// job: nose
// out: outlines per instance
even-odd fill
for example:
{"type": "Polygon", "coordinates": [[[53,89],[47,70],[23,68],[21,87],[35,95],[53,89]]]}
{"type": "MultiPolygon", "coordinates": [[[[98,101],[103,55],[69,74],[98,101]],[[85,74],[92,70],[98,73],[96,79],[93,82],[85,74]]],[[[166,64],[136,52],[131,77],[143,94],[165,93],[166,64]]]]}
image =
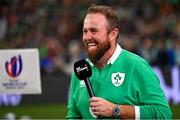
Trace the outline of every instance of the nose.
{"type": "Polygon", "coordinates": [[[86,31],[88,32],[83,33],[83,40],[87,41],[85,40],[91,40],[92,38],[93,37],[91,32],[90,31],[86,31]]]}

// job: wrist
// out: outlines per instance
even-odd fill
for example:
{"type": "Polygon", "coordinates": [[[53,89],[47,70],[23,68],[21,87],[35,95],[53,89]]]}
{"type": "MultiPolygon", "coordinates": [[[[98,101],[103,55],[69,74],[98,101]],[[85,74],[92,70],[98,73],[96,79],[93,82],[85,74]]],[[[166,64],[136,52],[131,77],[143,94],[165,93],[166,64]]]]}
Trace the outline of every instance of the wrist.
{"type": "Polygon", "coordinates": [[[116,118],[120,118],[120,105],[116,105],[116,103],[113,109],[113,117],[116,118]]]}

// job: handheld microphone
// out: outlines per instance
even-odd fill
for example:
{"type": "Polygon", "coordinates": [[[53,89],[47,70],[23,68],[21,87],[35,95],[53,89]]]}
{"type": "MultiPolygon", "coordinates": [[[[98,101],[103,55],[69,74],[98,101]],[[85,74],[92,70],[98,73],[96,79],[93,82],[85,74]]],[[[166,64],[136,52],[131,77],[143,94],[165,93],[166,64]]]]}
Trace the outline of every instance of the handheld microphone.
{"type": "Polygon", "coordinates": [[[89,77],[91,77],[92,73],[91,67],[90,67],[89,63],[85,60],[84,59],[76,62],[75,61],[74,67],[74,71],[78,79],[83,80],[84,80],[86,86],[89,94],[91,96],[89,97],[94,97],[95,96],[93,90],[91,86],[91,83],[89,81],[89,77]]]}

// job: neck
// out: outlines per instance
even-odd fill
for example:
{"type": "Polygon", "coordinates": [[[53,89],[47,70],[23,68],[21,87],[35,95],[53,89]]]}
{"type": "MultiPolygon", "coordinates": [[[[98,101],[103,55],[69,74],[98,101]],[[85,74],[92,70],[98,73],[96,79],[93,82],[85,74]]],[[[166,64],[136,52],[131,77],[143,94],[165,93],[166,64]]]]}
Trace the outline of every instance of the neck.
{"type": "Polygon", "coordinates": [[[107,63],[109,59],[110,59],[114,52],[116,48],[116,45],[112,47],[103,55],[104,56],[99,59],[101,60],[99,60],[94,63],[96,67],[99,67],[97,68],[102,69],[107,63]]]}

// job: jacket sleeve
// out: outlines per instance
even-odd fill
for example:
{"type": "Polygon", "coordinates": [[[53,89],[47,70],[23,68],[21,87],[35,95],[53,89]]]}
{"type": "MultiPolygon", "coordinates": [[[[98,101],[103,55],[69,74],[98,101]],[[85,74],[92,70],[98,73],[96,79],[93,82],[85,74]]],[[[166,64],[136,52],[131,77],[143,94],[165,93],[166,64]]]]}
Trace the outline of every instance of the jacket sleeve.
{"type": "Polygon", "coordinates": [[[74,73],[72,73],[71,80],[70,88],[70,92],[68,102],[68,112],[66,118],[67,119],[78,119],[82,118],[76,106],[75,101],[75,92],[77,85],[77,80],[74,73]]]}
{"type": "Polygon", "coordinates": [[[151,67],[150,66],[146,61],[141,61],[143,62],[137,62],[134,67],[133,74],[134,75],[132,75],[135,81],[134,85],[136,86],[137,96],[139,101],[140,115],[140,119],[168,119],[172,118],[172,114],[169,106],[162,89],[161,89],[159,80],[158,78],[151,67]]]}

